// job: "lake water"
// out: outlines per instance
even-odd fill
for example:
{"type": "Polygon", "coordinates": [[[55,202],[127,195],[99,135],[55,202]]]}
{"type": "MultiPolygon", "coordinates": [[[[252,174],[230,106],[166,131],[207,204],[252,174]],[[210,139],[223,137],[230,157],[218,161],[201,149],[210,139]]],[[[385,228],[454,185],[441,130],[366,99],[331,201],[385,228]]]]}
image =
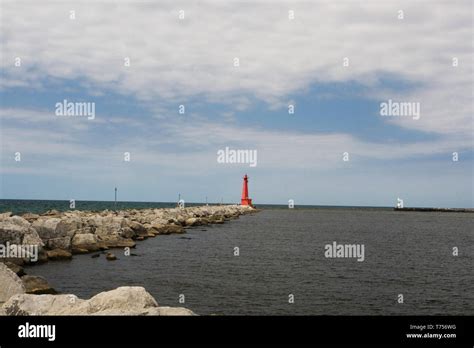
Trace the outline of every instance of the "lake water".
{"type": "Polygon", "coordinates": [[[119,259],[113,262],[106,261],[104,255],[94,259],[89,255],[76,255],[72,261],[54,262],[27,268],[28,273],[45,277],[58,291],[75,294],[82,298],[88,298],[100,292],[126,285],[144,286],[157,300],[160,305],[187,307],[199,314],[252,315],[427,315],[474,314],[474,213],[398,212],[387,209],[317,209],[277,209],[267,208],[256,214],[242,217],[224,224],[189,229],[186,235],[159,236],[138,243],[134,252],[138,256],[124,256],[122,250],[114,250],[119,259]],[[325,258],[325,244],[339,243],[364,245],[365,261],[359,262],[354,258],[325,258]],[[459,248],[459,256],[453,256],[453,247],[459,248]],[[185,304],[179,304],[180,295],[184,295],[185,304]],[[398,303],[399,294],[403,295],[403,303],[398,303]],[[294,303],[289,303],[290,295],[294,295],[294,303]],[[240,255],[235,256],[236,246],[240,255]]]}

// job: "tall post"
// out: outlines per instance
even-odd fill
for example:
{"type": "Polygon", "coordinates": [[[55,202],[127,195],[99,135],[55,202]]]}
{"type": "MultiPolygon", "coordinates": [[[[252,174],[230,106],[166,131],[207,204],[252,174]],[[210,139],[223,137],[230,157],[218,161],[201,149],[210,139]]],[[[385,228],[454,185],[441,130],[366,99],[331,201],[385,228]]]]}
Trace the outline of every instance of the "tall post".
{"type": "Polygon", "coordinates": [[[115,197],[114,204],[114,208],[116,211],[117,199],[117,187],[115,187],[115,197]]]}

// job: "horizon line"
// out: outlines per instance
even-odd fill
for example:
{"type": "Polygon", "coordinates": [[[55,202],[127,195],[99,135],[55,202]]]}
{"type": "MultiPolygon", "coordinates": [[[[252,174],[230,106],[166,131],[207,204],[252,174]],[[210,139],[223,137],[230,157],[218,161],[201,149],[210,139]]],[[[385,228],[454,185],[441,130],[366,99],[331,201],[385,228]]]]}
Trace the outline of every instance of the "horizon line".
{"type": "MultiPolygon", "coordinates": [[[[295,204],[295,207],[345,207],[368,208],[395,208],[395,206],[369,205],[338,205],[316,204],[295,204]]],[[[21,201],[59,201],[70,202],[66,199],[36,199],[14,198],[0,198],[0,201],[12,201],[16,200],[21,201]]],[[[190,201],[185,204],[220,205],[220,204],[227,205],[240,205],[236,202],[200,202],[190,201]]],[[[177,202],[171,201],[121,201],[117,200],[117,203],[158,203],[177,204],[177,202]]],[[[457,207],[425,206],[408,206],[405,208],[434,208],[457,209],[470,209],[474,208],[474,207],[457,207]]],[[[271,203],[256,203],[253,205],[257,206],[259,205],[266,206],[286,206],[289,204],[271,203]]],[[[75,200],[75,202],[106,202],[115,203],[115,200],[75,200]]]]}

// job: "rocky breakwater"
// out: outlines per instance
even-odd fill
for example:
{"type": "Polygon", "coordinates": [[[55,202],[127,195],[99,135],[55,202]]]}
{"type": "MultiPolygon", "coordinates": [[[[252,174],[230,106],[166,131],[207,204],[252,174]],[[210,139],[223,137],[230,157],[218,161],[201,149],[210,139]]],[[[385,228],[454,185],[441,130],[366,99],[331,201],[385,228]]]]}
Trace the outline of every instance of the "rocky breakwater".
{"type": "MultiPolygon", "coordinates": [[[[185,233],[187,228],[211,224],[221,224],[228,220],[237,218],[241,215],[256,212],[254,208],[236,205],[227,205],[223,206],[207,206],[165,209],[134,209],[119,211],[103,211],[99,212],[72,210],[64,212],[52,211],[40,215],[29,213],[18,216],[7,213],[0,214],[0,303],[5,302],[2,311],[7,314],[23,313],[56,314],[112,314],[117,312],[105,305],[104,310],[94,310],[93,300],[77,300],[68,313],[64,313],[53,310],[48,311],[34,307],[34,302],[47,308],[49,304],[64,301],[66,296],[75,295],[55,295],[56,291],[49,286],[46,280],[40,277],[26,275],[22,267],[24,264],[69,259],[75,254],[101,251],[111,248],[132,248],[136,246],[136,242],[151,237],[176,233],[185,233]]],[[[186,314],[185,309],[175,310],[155,305],[136,309],[123,309],[123,314],[186,314]]],[[[113,296],[124,291],[143,291],[136,288],[120,288],[120,292],[108,294],[113,296]]]]}
{"type": "Polygon", "coordinates": [[[223,223],[228,220],[237,218],[241,215],[257,211],[250,207],[235,205],[205,206],[183,208],[161,209],[133,209],[118,211],[106,211],[97,212],[73,210],[64,212],[50,211],[41,215],[28,213],[21,216],[13,216],[9,213],[0,214],[0,245],[19,245],[26,250],[26,246],[36,246],[38,253],[37,261],[26,253],[26,257],[2,257],[7,260],[18,264],[18,259],[27,263],[67,259],[71,258],[73,254],[94,252],[111,248],[132,248],[136,246],[136,242],[151,237],[176,233],[185,233],[187,228],[195,226],[223,223]]]}

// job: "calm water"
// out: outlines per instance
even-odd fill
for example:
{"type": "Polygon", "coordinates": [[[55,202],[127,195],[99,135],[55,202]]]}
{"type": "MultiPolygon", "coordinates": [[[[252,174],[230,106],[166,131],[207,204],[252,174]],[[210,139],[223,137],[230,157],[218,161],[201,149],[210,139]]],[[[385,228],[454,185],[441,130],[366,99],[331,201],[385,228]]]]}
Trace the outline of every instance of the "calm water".
{"type": "Polygon", "coordinates": [[[467,213],[399,212],[384,209],[266,209],[259,213],[220,225],[190,229],[186,235],[159,236],[139,243],[134,251],[138,256],[125,257],[116,249],[119,261],[109,262],[103,257],[93,258],[89,255],[77,255],[72,261],[54,262],[28,268],[27,273],[45,276],[57,290],[87,298],[102,291],[125,285],[143,285],[161,305],[178,306],[179,294],[185,294],[185,306],[200,314],[328,315],[425,314],[474,314],[474,215],[467,213]],[[324,257],[324,246],[333,242],[365,244],[365,262],[358,262],[354,259],[329,259],[324,257]],[[454,245],[460,249],[459,257],[451,256],[454,245]],[[397,304],[397,294],[404,294],[404,304],[397,304]],[[288,303],[288,294],[295,295],[295,304],[288,303]],[[240,248],[240,256],[234,256],[234,247],[240,248]]]}

